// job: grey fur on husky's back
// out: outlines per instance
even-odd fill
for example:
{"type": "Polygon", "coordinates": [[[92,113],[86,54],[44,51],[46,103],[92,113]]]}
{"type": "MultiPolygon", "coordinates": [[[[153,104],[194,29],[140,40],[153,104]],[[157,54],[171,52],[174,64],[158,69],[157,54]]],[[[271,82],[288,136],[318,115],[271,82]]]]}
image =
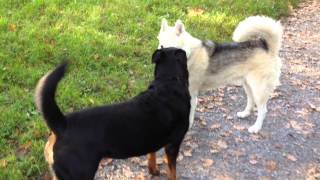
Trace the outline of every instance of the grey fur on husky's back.
{"type": "Polygon", "coordinates": [[[203,41],[202,44],[206,49],[210,58],[209,63],[208,71],[211,73],[217,73],[222,70],[226,68],[228,66],[241,63],[247,60],[253,53],[253,51],[259,48],[263,50],[268,51],[268,48],[266,43],[264,39],[261,39],[257,40],[253,40],[242,42],[237,42],[225,43],[221,44],[210,41],[203,41]]]}

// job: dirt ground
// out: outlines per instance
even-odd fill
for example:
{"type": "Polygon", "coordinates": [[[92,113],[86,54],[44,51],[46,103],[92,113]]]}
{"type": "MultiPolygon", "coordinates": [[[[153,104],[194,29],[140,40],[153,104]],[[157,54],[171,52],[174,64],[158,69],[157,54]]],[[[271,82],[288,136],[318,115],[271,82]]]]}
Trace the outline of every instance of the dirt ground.
{"type": "MultiPolygon", "coordinates": [[[[308,1],[303,3],[287,18],[281,21],[284,26],[284,34],[283,47],[280,53],[283,60],[283,66],[281,80],[282,85],[277,88],[268,104],[268,114],[261,131],[257,134],[249,134],[246,129],[255,122],[256,114],[241,120],[236,117],[236,112],[243,110],[246,104],[246,99],[244,91],[241,87],[226,87],[203,93],[200,97],[200,102],[197,110],[195,123],[184,140],[178,160],[177,171],[179,179],[205,180],[210,179],[279,179],[283,180],[320,179],[320,1],[308,1]]],[[[134,179],[138,180],[149,179],[166,179],[165,164],[162,150],[158,154],[158,160],[161,170],[161,176],[153,178],[148,174],[145,157],[138,157],[125,160],[116,160],[104,159],[101,163],[95,179],[134,179]]]]}

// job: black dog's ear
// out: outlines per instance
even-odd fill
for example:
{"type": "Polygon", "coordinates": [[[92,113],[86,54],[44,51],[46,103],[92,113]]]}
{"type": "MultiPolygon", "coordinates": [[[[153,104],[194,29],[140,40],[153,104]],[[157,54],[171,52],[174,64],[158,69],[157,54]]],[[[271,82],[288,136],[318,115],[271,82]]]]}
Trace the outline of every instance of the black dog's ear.
{"type": "Polygon", "coordinates": [[[165,54],[162,49],[158,49],[153,53],[152,58],[152,63],[158,63],[160,59],[164,58],[165,54]]]}
{"type": "Polygon", "coordinates": [[[186,53],[185,51],[181,49],[177,49],[174,54],[175,54],[175,56],[179,57],[179,60],[184,61],[186,62],[187,58],[186,53]]]}
{"type": "Polygon", "coordinates": [[[175,53],[176,57],[178,55],[186,55],[186,52],[182,49],[177,49],[176,51],[175,49],[175,53]]]}

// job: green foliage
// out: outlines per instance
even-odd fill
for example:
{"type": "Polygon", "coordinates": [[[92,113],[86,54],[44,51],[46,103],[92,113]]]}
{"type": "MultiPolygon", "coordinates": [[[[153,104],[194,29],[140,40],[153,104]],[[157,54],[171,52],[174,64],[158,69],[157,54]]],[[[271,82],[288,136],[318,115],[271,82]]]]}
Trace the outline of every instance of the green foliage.
{"type": "Polygon", "coordinates": [[[212,39],[220,41],[230,40],[231,35],[237,23],[244,18],[251,15],[262,14],[276,18],[288,14],[289,5],[297,6],[298,0],[199,0],[178,1],[160,0],[149,1],[131,0],[30,0],[0,0],[0,128],[0,179],[36,179],[44,175],[47,170],[43,154],[43,148],[49,132],[44,122],[36,110],[33,98],[34,88],[38,79],[64,59],[68,59],[71,63],[66,77],[59,86],[57,100],[64,112],[68,112],[88,107],[125,100],[137,94],[144,89],[152,78],[153,70],[150,57],[157,45],[156,37],[159,29],[161,19],[166,18],[172,23],[178,18],[184,21],[188,30],[194,35],[203,39],[212,39]],[[192,15],[192,11],[200,11],[200,15],[192,15]]]}

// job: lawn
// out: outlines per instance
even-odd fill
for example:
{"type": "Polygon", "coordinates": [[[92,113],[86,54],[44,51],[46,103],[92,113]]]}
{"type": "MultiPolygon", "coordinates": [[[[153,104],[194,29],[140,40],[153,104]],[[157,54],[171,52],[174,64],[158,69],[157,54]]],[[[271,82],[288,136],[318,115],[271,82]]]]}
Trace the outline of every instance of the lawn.
{"type": "Polygon", "coordinates": [[[144,90],[152,78],[153,68],[150,57],[157,45],[156,37],[160,26],[161,19],[166,18],[172,23],[178,18],[185,22],[187,30],[197,37],[219,41],[229,41],[234,28],[239,21],[250,15],[262,14],[277,18],[288,14],[290,8],[295,6],[298,0],[197,0],[179,1],[160,0],[154,1],[146,0],[30,0],[0,0],[0,128],[0,179],[38,179],[48,172],[43,154],[43,149],[49,131],[35,107],[33,98],[34,88],[39,78],[66,58],[70,60],[69,70],[67,75],[59,86],[57,100],[64,112],[69,112],[87,107],[125,100],[144,90]]]}

